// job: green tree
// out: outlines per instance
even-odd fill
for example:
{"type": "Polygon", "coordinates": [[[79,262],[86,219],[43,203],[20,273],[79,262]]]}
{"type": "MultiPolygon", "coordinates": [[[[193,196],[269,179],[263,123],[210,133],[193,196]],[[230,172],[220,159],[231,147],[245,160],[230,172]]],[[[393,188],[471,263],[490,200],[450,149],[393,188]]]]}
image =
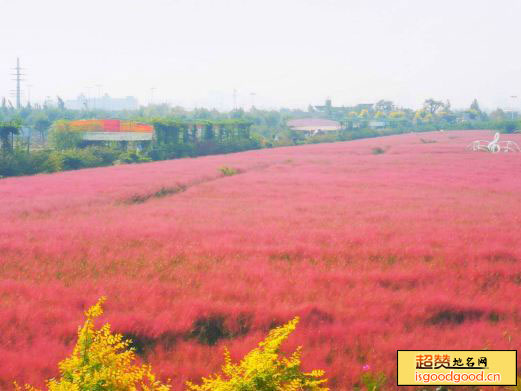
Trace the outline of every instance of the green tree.
{"type": "Polygon", "coordinates": [[[71,129],[67,121],[58,121],[53,124],[50,134],[49,132],[49,140],[51,144],[55,149],[60,150],[74,149],[78,147],[83,139],[82,133],[71,129]]]}
{"type": "Polygon", "coordinates": [[[473,110],[479,113],[481,113],[481,110],[478,103],[477,99],[474,99],[470,106],[470,110],[473,110]]]}
{"type": "Polygon", "coordinates": [[[379,100],[374,106],[374,110],[377,112],[383,112],[384,114],[388,114],[393,111],[395,107],[393,102],[389,100],[379,100]]]}
{"type": "Polygon", "coordinates": [[[453,122],[456,118],[456,116],[450,111],[443,109],[437,113],[438,118],[447,122],[453,122]]]}
{"type": "Polygon", "coordinates": [[[35,125],[35,129],[39,132],[41,140],[42,141],[46,140],[45,139],[46,132],[47,132],[51,124],[51,122],[47,119],[40,119],[36,121],[35,125]]]}
{"type": "Polygon", "coordinates": [[[3,153],[8,153],[12,152],[13,146],[13,136],[19,134],[20,130],[20,123],[15,121],[9,122],[0,122],[0,134],[1,148],[3,153]]]}
{"type": "Polygon", "coordinates": [[[435,115],[437,111],[443,107],[444,107],[444,103],[442,101],[438,101],[431,98],[426,100],[425,99],[424,106],[423,104],[425,110],[432,115],[435,115]]]}
{"type": "Polygon", "coordinates": [[[477,99],[474,99],[470,106],[470,107],[466,112],[470,119],[475,120],[479,120],[483,119],[487,115],[486,114],[482,112],[479,106],[477,99]]]}
{"type": "Polygon", "coordinates": [[[499,121],[504,120],[506,119],[506,115],[504,111],[500,108],[498,108],[491,113],[490,114],[490,119],[494,121],[499,121]]]}
{"type": "Polygon", "coordinates": [[[369,113],[367,109],[363,109],[359,114],[359,117],[363,119],[367,119],[369,117],[369,113]]]}
{"type": "Polygon", "coordinates": [[[63,99],[59,96],[57,96],[57,104],[59,109],[61,110],[65,110],[65,105],[63,99]]]}
{"type": "Polygon", "coordinates": [[[31,114],[28,119],[29,124],[37,131],[40,135],[41,140],[44,141],[47,132],[52,123],[49,119],[48,114],[44,111],[38,110],[34,110],[31,114]]]}

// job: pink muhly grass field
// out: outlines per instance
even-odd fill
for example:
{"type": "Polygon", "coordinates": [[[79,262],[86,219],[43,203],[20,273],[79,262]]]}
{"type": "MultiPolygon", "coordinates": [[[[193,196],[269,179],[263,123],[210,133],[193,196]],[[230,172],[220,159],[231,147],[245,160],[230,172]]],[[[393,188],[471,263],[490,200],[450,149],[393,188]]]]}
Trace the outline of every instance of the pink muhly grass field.
{"type": "MultiPolygon", "coordinates": [[[[521,154],[490,154],[464,150],[473,139],[493,139],[490,131],[409,134],[341,143],[300,146],[136,165],[128,165],[0,180],[0,389],[8,389],[13,380],[41,385],[45,379],[57,375],[57,363],[70,353],[85,309],[103,295],[109,296],[104,317],[115,330],[135,339],[138,352],[164,378],[172,377],[175,390],[186,380],[195,380],[220,368],[224,346],[228,346],[236,359],[254,347],[272,327],[300,315],[301,321],[287,345],[288,350],[302,344],[304,368],[325,368],[332,390],[351,389],[365,368],[387,374],[389,387],[395,384],[396,349],[517,349],[521,344],[521,154]],[[219,169],[224,166],[241,170],[237,175],[223,176],[219,169]]],[[[521,143],[520,135],[502,136],[521,143]]]]}

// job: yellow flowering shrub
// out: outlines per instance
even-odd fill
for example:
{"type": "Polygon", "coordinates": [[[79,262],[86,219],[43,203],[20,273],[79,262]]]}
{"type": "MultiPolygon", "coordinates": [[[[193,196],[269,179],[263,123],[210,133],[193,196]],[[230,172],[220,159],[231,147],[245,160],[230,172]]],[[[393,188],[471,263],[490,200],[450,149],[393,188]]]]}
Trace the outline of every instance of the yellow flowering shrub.
{"type": "MultiPolygon", "coordinates": [[[[47,391],[170,391],[170,385],[164,384],[157,380],[150,365],[136,365],[134,349],[129,347],[131,340],[124,340],[122,334],[113,334],[108,323],[97,329],[93,321],[104,313],[102,306],[107,298],[103,297],[85,312],[86,322],[78,329],[78,339],[71,356],[59,362],[60,378],[47,380],[47,391]]],[[[278,355],[281,345],[295,329],[299,319],[297,317],[283,326],[273,329],[264,341],[260,342],[258,347],[249,352],[238,364],[232,363],[229,351],[225,350],[225,363],[222,368],[222,374],[218,374],[202,379],[202,386],[187,382],[188,391],[328,391],[325,386],[324,371],[314,370],[308,373],[302,372],[300,365],[301,347],[288,357],[278,355]]],[[[40,391],[29,384],[22,388],[15,383],[15,391],[40,391]]]]}
{"type": "MultiPolygon", "coordinates": [[[[94,319],[102,315],[103,311],[102,306],[106,298],[102,297],[97,303],[85,312],[86,320],[83,326],[78,329],[78,340],[71,356],[59,363],[60,378],[47,381],[47,387],[49,391],[167,391],[171,388],[157,380],[149,365],[135,365],[135,352],[129,346],[131,341],[123,339],[122,334],[112,334],[108,322],[99,329],[95,328],[94,319]]],[[[39,391],[35,388],[26,384],[25,391],[39,391]]],[[[21,387],[15,383],[16,390],[21,391],[21,387]]]]}
{"type": "Polygon", "coordinates": [[[521,391],[521,376],[518,376],[517,379],[517,384],[518,385],[514,386],[507,388],[512,391],[521,391]]]}
{"type": "Polygon", "coordinates": [[[281,345],[295,329],[299,319],[297,317],[283,326],[273,329],[264,341],[260,342],[258,347],[250,352],[237,364],[232,363],[229,352],[225,350],[225,362],[222,368],[222,373],[202,379],[202,385],[197,385],[187,381],[187,385],[190,391],[303,391],[328,391],[324,384],[327,380],[322,378],[325,373],[321,370],[314,370],[308,373],[302,372],[300,367],[301,347],[288,357],[279,357],[279,350],[281,345]]]}

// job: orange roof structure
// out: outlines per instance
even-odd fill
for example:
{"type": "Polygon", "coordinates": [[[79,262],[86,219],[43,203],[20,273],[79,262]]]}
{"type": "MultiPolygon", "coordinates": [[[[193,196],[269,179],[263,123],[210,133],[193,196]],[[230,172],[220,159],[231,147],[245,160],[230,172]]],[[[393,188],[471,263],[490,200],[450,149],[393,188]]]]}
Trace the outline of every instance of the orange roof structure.
{"type": "Polygon", "coordinates": [[[141,123],[134,121],[130,121],[114,119],[104,120],[95,119],[93,120],[81,120],[71,121],[69,124],[72,130],[84,132],[130,132],[149,133],[153,133],[154,129],[152,125],[141,123]]]}

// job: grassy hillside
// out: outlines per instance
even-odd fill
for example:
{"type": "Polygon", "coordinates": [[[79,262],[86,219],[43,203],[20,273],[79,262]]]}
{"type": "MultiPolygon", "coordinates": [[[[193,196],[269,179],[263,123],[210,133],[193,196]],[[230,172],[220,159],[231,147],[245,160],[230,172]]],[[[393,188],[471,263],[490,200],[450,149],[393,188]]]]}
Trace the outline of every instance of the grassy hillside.
{"type": "MultiPolygon", "coordinates": [[[[489,131],[410,134],[342,143],[310,145],[180,160],[101,168],[0,180],[0,388],[5,388],[14,379],[39,385],[44,378],[56,375],[56,363],[69,354],[85,308],[103,294],[109,297],[106,318],[116,330],[134,339],[138,355],[150,362],[161,376],[172,378],[175,386],[219,369],[224,345],[236,359],[252,349],[269,329],[300,315],[301,321],[287,348],[304,345],[303,366],[325,369],[332,389],[351,388],[364,370],[383,372],[394,385],[396,349],[514,349],[521,346],[521,246],[521,154],[487,154],[464,150],[473,138],[493,139],[489,131]]],[[[508,138],[521,142],[521,136],[509,134],[508,138]]]]}

